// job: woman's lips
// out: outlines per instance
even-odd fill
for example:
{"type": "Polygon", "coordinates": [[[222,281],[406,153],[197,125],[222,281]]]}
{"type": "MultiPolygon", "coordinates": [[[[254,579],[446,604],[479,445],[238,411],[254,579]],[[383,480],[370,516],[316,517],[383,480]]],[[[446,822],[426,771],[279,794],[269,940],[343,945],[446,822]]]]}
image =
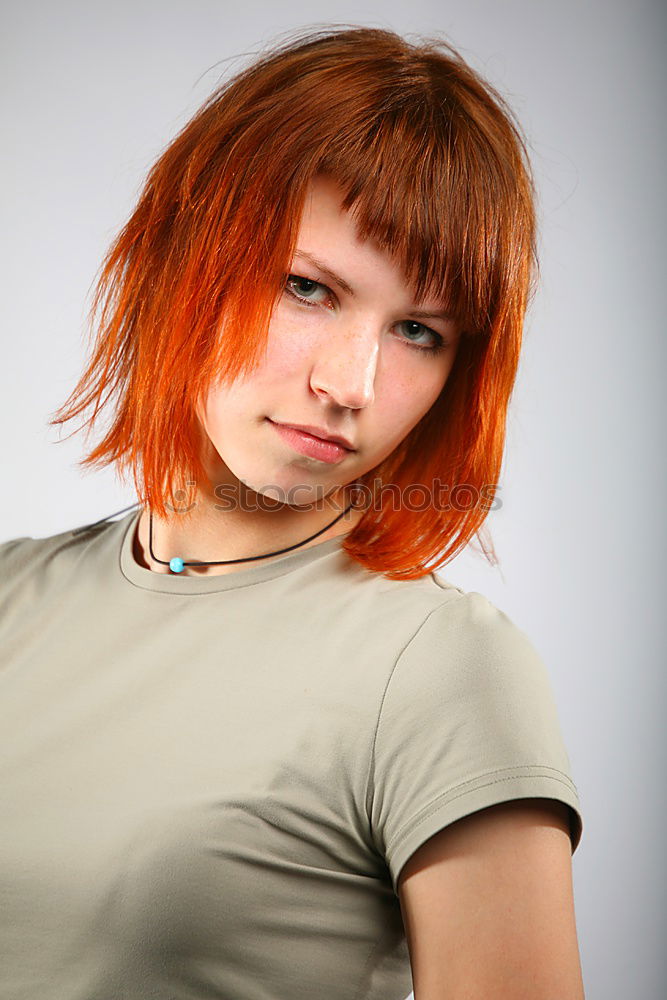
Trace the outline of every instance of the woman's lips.
{"type": "Polygon", "coordinates": [[[297,430],[287,425],[278,424],[268,419],[271,424],[286,443],[295,450],[304,455],[332,464],[340,462],[346,455],[351,454],[350,450],[334,442],[328,441],[305,432],[297,430]]]}

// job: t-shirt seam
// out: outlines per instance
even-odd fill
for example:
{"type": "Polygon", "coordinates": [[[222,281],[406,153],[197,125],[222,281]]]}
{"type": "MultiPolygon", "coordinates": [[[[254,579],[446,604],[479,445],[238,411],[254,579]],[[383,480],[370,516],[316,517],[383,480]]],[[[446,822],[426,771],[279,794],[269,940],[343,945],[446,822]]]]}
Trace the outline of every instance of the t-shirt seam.
{"type": "MultiPolygon", "coordinates": [[[[365,785],[365,804],[368,822],[372,841],[374,841],[372,823],[373,806],[375,793],[374,780],[376,746],[383,709],[391,681],[402,657],[427,623],[432,615],[449,604],[449,599],[438,605],[430,611],[397,655],[384,687],[379,707],[371,745],[371,751],[369,757],[369,763],[365,785]]],[[[456,591],[461,596],[465,596],[464,592],[456,591]]]]}
{"type": "Polygon", "coordinates": [[[496,784],[528,777],[543,777],[565,786],[578,797],[576,786],[566,773],[549,765],[537,764],[519,764],[508,767],[483,772],[475,777],[467,780],[439,794],[419,812],[404,823],[402,827],[395,833],[386,847],[386,855],[393,853],[400,842],[411,830],[437,811],[440,806],[441,800],[445,798],[452,802],[467,795],[496,784]],[[557,772],[553,774],[528,775],[513,773],[481,784],[477,784],[481,779],[507,771],[516,772],[531,768],[542,772],[546,770],[557,772]],[[475,787],[465,787],[471,785],[475,787]]]}

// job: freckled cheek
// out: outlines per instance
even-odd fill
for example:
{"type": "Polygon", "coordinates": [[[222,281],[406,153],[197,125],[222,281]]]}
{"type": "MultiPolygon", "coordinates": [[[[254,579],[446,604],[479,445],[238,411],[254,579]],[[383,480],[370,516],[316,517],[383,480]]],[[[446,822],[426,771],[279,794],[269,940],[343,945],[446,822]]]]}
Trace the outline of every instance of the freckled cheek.
{"type": "Polygon", "coordinates": [[[384,392],[381,385],[376,387],[372,419],[374,424],[378,429],[383,437],[393,440],[404,435],[414,424],[417,418],[417,412],[421,399],[400,386],[395,385],[387,387],[384,392]]]}
{"type": "Polygon", "coordinates": [[[274,374],[293,374],[295,369],[307,365],[312,357],[316,339],[315,333],[308,323],[302,322],[300,325],[297,318],[275,315],[270,324],[264,367],[274,374]]]}
{"type": "Polygon", "coordinates": [[[387,413],[401,414],[412,417],[429,404],[434,386],[433,380],[424,379],[423,374],[413,373],[403,368],[394,367],[380,372],[376,382],[376,400],[387,413]]]}
{"type": "Polygon", "coordinates": [[[439,396],[443,383],[441,379],[426,380],[417,376],[404,375],[378,386],[376,391],[374,420],[378,420],[378,425],[384,427],[390,436],[405,436],[422,418],[431,408],[439,396]]]}
{"type": "Polygon", "coordinates": [[[229,428],[234,426],[236,421],[243,420],[249,405],[257,394],[249,385],[235,385],[213,389],[208,395],[200,413],[204,429],[215,444],[219,443],[229,428]]]}
{"type": "Polygon", "coordinates": [[[308,368],[310,356],[305,344],[296,344],[289,347],[283,344],[280,350],[267,354],[267,367],[274,379],[282,380],[286,376],[290,375],[293,377],[295,373],[308,368]]]}

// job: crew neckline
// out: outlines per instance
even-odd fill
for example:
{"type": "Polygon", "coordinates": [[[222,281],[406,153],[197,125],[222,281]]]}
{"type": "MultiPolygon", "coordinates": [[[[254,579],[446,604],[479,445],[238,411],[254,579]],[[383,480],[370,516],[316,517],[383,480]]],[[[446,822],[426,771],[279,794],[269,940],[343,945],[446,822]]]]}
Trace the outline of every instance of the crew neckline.
{"type": "Polygon", "coordinates": [[[281,576],[305,566],[318,559],[341,550],[345,534],[339,535],[304,549],[296,549],[266,563],[250,564],[231,573],[204,577],[185,576],[156,573],[138,563],[133,552],[133,542],[142,509],[140,508],[119,521],[121,536],[119,563],[122,574],[130,583],[142,589],[171,594],[204,594],[239,589],[266,581],[281,576]]]}

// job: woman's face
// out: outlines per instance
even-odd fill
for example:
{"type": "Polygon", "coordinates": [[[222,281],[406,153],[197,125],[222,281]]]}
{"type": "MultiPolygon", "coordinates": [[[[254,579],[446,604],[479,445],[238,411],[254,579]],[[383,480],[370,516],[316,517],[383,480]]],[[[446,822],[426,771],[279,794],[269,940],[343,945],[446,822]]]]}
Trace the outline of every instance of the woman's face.
{"type": "MultiPolygon", "coordinates": [[[[249,377],[212,387],[198,415],[212,446],[207,462],[212,485],[242,482],[254,491],[297,507],[310,504],[363,475],[391,454],[437,399],[452,367],[458,343],[458,330],[450,319],[420,315],[403,275],[389,256],[369,243],[357,241],[352,214],[341,210],[341,192],[333,181],[319,176],[312,183],[304,207],[295,255],[289,266],[290,278],[272,313],[265,357],[249,377]],[[352,447],[344,451],[313,449],[313,440],[277,428],[278,424],[310,426],[347,439],[352,447]],[[441,351],[426,350],[443,344],[441,351]]],[[[427,301],[420,306],[423,311],[438,312],[439,303],[427,301]]]]}

